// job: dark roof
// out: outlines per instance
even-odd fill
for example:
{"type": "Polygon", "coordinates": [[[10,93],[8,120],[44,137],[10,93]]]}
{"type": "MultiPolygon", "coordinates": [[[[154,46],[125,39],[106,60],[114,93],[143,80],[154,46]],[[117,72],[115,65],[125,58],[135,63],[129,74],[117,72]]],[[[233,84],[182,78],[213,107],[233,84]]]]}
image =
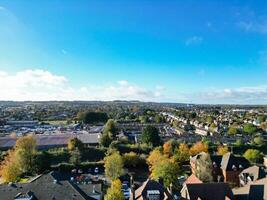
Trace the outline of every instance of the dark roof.
{"type": "Polygon", "coordinates": [[[221,166],[222,169],[228,171],[233,171],[233,168],[235,165],[236,169],[245,169],[249,167],[250,165],[248,160],[243,157],[239,157],[235,156],[229,152],[230,153],[227,153],[222,157],[221,166]]]}
{"type": "Polygon", "coordinates": [[[135,191],[135,199],[133,200],[146,200],[147,195],[147,191],[152,190],[158,190],[160,193],[160,200],[168,200],[172,199],[172,198],[169,192],[165,189],[163,185],[162,186],[159,182],[152,180],[148,179],[136,190],[135,191]]]}
{"type": "Polygon", "coordinates": [[[231,199],[235,199],[234,198],[232,191],[227,183],[198,183],[196,184],[186,184],[186,187],[188,191],[189,197],[190,200],[198,200],[199,198],[203,200],[225,200],[225,197],[227,197],[231,199]]]}
{"type": "Polygon", "coordinates": [[[57,179],[56,178],[60,176],[54,172],[50,172],[52,173],[45,174],[41,176],[33,181],[29,183],[15,183],[7,185],[6,184],[0,185],[0,199],[9,200],[14,200],[15,195],[16,196],[20,194],[19,193],[23,194],[27,194],[30,190],[37,200],[90,200],[94,200],[93,198],[86,196],[86,194],[81,191],[77,190],[77,189],[70,181],[57,179]]]}
{"type": "Polygon", "coordinates": [[[263,200],[267,199],[267,178],[263,178],[253,182],[251,182],[243,187],[233,189],[233,193],[234,193],[237,200],[244,200],[242,199],[251,200],[263,200]]]}
{"type": "Polygon", "coordinates": [[[212,163],[216,163],[217,166],[220,167],[222,159],[222,156],[218,155],[212,155],[210,156],[211,158],[212,163]]]}

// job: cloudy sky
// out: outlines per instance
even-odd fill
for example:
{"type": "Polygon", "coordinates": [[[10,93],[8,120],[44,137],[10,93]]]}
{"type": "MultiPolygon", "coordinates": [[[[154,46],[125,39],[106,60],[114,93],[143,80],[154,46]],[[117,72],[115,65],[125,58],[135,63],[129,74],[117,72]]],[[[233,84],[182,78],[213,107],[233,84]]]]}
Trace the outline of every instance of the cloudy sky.
{"type": "Polygon", "coordinates": [[[208,103],[267,104],[267,2],[247,0],[219,1],[211,0],[195,1],[155,0],[151,1],[127,0],[79,0],[24,1],[18,0],[0,0],[0,100],[135,100],[165,102],[208,103]]]}

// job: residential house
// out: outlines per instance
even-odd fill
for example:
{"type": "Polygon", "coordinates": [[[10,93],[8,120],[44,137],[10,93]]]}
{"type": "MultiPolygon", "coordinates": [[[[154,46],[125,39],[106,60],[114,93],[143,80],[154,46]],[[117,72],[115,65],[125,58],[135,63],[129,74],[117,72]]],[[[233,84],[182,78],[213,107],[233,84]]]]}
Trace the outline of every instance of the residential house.
{"type": "Polygon", "coordinates": [[[238,188],[234,188],[233,191],[234,195],[236,200],[267,200],[267,177],[260,179],[249,183],[243,187],[238,188]]]}
{"type": "Polygon", "coordinates": [[[239,185],[239,176],[240,172],[249,167],[250,165],[249,161],[247,160],[243,157],[238,157],[229,152],[222,156],[221,167],[224,179],[224,182],[233,183],[231,184],[239,185]]]}
{"type": "Polygon", "coordinates": [[[240,185],[243,186],[244,186],[252,182],[254,182],[258,180],[266,177],[266,173],[263,167],[260,167],[255,165],[255,166],[250,167],[242,171],[239,176],[240,180],[240,185]]]}
{"type": "Polygon", "coordinates": [[[102,184],[94,184],[90,183],[82,185],[82,188],[77,184],[69,180],[62,178],[61,174],[57,172],[50,172],[52,173],[45,174],[37,177],[28,183],[14,183],[4,184],[0,185],[0,199],[7,200],[55,200],[59,199],[70,200],[98,200],[102,199],[102,184]]]}
{"type": "Polygon", "coordinates": [[[130,198],[130,200],[173,200],[173,198],[170,192],[166,189],[165,189],[163,185],[156,181],[149,179],[147,179],[139,188],[132,192],[132,194],[130,198]]]}
{"type": "Polygon", "coordinates": [[[232,192],[232,191],[227,183],[186,183],[183,187],[181,191],[181,196],[183,200],[234,200],[234,196],[232,192]]]}

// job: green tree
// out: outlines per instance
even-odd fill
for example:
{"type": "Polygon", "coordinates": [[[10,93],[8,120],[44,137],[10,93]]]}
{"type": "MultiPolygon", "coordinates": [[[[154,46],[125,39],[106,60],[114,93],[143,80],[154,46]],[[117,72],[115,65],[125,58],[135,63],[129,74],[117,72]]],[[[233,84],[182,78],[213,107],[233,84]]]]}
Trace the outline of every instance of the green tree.
{"type": "Polygon", "coordinates": [[[68,150],[71,151],[75,150],[77,147],[80,151],[83,150],[84,146],[84,144],[82,142],[82,141],[75,137],[76,138],[69,139],[68,144],[68,150]]]}
{"type": "Polygon", "coordinates": [[[120,177],[123,173],[124,172],[123,167],[123,159],[119,152],[114,152],[110,155],[105,157],[104,162],[105,162],[104,167],[105,165],[105,172],[106,176],[110,178],[112,180],[114,180],[120,177]]]}
{"type": "Polygon", "coordinates": [[[155,122],[158,123],[163,123],[164,121],[164,117],[160,115],[156,115],[155,118],[155,122]]]}
{"type": "Polygon", "coordinates": [[[46,151],[43,151],[41,152],[36,155],[35,164],[36,169],[34,170],[38,173],[43,173],[45,171],[50,169],[52,159],[50,154],[46,151]]]}
{"type": "Polygon", "coordinates": [[[239,146],[239,147],[243,145],[243,143],[242,139],[237,139],[235,143],[235,146],[239,146]]]}
{"type": "Polygon", "coordinates": [[[141,160],[139,156],[134,152],[128,152],[130,153],[125,153],[123,156],[124,165],[130,167],[136,167],[140,161],[141,160]]]}
{"type": "Polygon", "coordinates": [[[113,119],[109,119],[105,125],[103,132],[103,134],[110,134],[111,136],[111,137],[115,138],[115,137],[117,133],[117,129],[115,121],[113,119]]]}
{"type": "Polygon", "coordinates": [[[103,133],[100,138],[100,145],[104,147],[109,147],[109,146],[112,142],[113,140],[109,133],[105,134],[106,133],[103,133]]]}
{"type": "Polygon", "coordinates": [[[75,148],[72,152],[71,150],[70,157],[70,163],[74,164],[76,166],[80,164],[81,162],[81,153],[79,149],[77,148],[75,148]]]}
{"type": "Polygon", "coordinates": [[[267,117],[266,115],[260,115],[261,116],[258,116],[257,120],[260,122],[258,123],[262,123],[266,121],[267,117]]]}
{"type": "Polygon", "coordinates": [[[244,153],[244,157],[252,163],[257,163],[261,161],[262,161],[263,157],[263,155],[259,150],[255,149],[249,149],[244,153]]]}
{"type": "Polygon", "coordinates": [[[34,160],[36,152],[36,140],[33,136],[29,135],[29,136],[22,137],[20,138],[16,141],[15,150],[15,155],[17,160],[19,164],[19,167],[22,173],[32,173],[34,169],[34,160]]]}
{"type": "Polygon", "coordinates": [[[154,146],[152,147],[159,146],[161,142],[158,129],[155,127],[148,125],[150,126],[145,127],[141,136],[141,139],[143,143],[150,145],[154,146]]]}
{"type": "Polygon", "coordinates": [[[166,187],[170,187],[171,184],[175,184],[177,181],[177,180],[179,173],[179,167],[177,163],[172,161],[168,159],[165,159],[161,161],[153,168],[151,175],[151,178],[156,180],[163,179],[164,186],[166,187]]]}
{"type": "Polygon", "coordinates": [[[233,125],[229,127],[228,132],[229,135],[236,135],[238,132],[238,128],[235,126],[233,125]]]}
{"type": "Polygon", "coordinates": [[[140,116],[139,119],[141,123],[148,123],[148,121],[149,121],[147,116],[143,115],[144,116],[140,116]]]}
{"type": "MultiPolygon", "coordinates": [[[[82,118],[83,123],[88,124],[93,124],[100,123],[100,122],[105,124],[108,119],[108,115],[106,113],[100,112],[88,112],[90,111],[83,113],[85,114],[80,114],[81,117],[80,118],[82,118]]],[[[79,118],[79,116],[77,117],[79,118]]]]}
{"type": "Polygon", "coordinates": [[[213,123],[214,119],[212,116],[208,116],[206,120],[208,124],[209,124],[213,123]]]}
{"type": "Polygon", "coordinates": [[[257,127],[250,123],[246,123],[248,124],[245,124],[243,129],[244,133],[249,134],[253,134],[257,131],[257,127]]]}
{"type": "Polygon", "coordinates": [[[113,181],[111,186],[107,191],[106,196],[105,194],[104,200],[124,200],[124,196],[121,189],[122,187],[121,183],[119,179],[117,179],[113,181]]]}
{"type": "Polygon", "coordinates": [[[258,136],[253,139],[253,143],[254,143],[259,146],[264,146],[265,144],[264,138],[262,136],[258,136]]]}

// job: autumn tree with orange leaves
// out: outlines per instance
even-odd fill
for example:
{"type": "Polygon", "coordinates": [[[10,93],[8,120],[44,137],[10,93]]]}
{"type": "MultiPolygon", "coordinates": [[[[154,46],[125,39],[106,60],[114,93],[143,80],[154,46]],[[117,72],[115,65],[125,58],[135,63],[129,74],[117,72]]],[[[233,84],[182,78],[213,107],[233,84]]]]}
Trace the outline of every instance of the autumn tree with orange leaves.
{"type": "Polygon", "coordinates": [[[201,152],[205,152],[208,153],[208,145],[204,143],[201,141],[200,141],[196,143],[191,147],[189,152],[191,156],[197,155],[197,154],[201,152]]]}

